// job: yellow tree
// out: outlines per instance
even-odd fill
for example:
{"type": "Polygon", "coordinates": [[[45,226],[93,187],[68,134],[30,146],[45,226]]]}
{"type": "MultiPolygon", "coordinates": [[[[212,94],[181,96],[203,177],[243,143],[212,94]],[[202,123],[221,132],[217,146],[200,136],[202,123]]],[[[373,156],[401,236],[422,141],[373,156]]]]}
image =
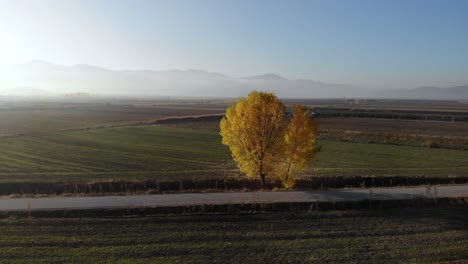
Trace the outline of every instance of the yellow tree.
{"type": "Polygon", "coordinates": [[[225,115],[220,124],[220,133],[222,137],[222,143],[226,145],[230,148],[233,158],[236,162],[240,170],[250,177],[259,176],[264,186],[266,177],[276,170],[276,162],[281,154],[281,150],[284,142],[284,131],[286,126],[285,111],[285,106],[274,94],[254,91],[249,94],[247,98],[242,98],[238,100],[236,104],[228,108],[225,115]]]}
{"type": "Polygon", "coordinates": [[[279,169],[278,173],[285,187],[290,188],[294,186],[295,180],[294,176],[312,163],[315,150],[315,137],[317,126],[315,120],[310,117],[309,113],[305,107],[301,105],[295,105],[292,118],[287,126],[284,136],[283,153],[283,157],[279,163],[279,169]]]}

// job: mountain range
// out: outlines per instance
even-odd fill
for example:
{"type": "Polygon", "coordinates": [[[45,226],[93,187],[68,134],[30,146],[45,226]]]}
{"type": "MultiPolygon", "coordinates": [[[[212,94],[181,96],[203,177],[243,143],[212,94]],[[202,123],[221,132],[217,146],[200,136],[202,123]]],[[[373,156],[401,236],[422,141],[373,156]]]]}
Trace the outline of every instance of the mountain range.
{"type": "Polygon", "coordinates": [[[224,98],[244,96],[253,90],[270,91],[282,98],[335,98],[350,97],[371,98],[442,99],[468,99],[468,85],[448,88],[432,87],[422,87],[413,89],[385,90],[356,87],[348,84],[335,84],[305,79],[298,79],[292,80],[273,73],[243,77],[232,77],[218,73],[192,69],[186,70],[168,70],[164,71],[142,70],[111,70],[91,65],[82,64],[71,66],[56,65],[43,61],[32,61],[28,63],[6,65],[0,66],[0,95],[21,96],[43,96],[82,92],[101,95],[149,96],[220,97],[224,98]]]}

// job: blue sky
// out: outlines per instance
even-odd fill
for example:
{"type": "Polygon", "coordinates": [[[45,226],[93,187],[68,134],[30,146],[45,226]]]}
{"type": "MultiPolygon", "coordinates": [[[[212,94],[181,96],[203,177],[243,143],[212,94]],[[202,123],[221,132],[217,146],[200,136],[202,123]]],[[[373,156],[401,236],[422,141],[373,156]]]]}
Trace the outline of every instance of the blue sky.
{"type": "Polygon", "coordinates": [[[0,0],[0,63],[19,63],[37,59],[65,65],[90,64],[113,69],[199,69],[218,72],[233,76],[244,76],[273,72],[292,79],[305,78],[335,83],[347,83],[369,87],[407,88],[425,85],[447,86],[468,84],[468,1],[446,0],[433,1],[363,0],[292,1],[256,0],[168,0],[164,1],[122,0],[103,1],[97,0],[70,1],[66,0],[0,0]]]}

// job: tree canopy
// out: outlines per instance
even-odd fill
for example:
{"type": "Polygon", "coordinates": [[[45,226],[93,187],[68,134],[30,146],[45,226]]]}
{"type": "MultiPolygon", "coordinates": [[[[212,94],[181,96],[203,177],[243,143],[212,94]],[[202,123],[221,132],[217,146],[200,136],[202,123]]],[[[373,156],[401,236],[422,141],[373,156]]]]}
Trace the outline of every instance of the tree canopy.
{"type": "Polygon", "coordinates": [[[293,175],[299,172],[311,163],[315,147],[315,141],[316,123],[309,115],[305,107],[301,106],[295,106],[293,116],[290,121],[285,115],[286,107],[274,94],[254,91],[245,98],[239,99],[236,104],[228,108],[225,115],[220,124],[220,133],[222,137],[222,143],[230,148],[232,155],[240,170],[250,177],[260,176],[263,185],[267,176],[278,177],[282,180],[286,187],[291,187],[294,181],[293,175]]]}

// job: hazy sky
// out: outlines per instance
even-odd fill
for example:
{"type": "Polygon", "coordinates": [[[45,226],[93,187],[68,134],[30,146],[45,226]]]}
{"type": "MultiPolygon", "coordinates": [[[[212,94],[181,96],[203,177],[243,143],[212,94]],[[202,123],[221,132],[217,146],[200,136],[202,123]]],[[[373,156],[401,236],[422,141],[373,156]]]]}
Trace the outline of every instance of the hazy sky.
{"type": "Polygon", "coordinates": [[[19,63],[34,60],[44,60],[63,65],[90,64],[113,69],[200,69],[219,72],[234,76],[244,76],[272,72],[291,78],[307,78],[329,82],[402,88],[429,85],[449,86],[468,83],[468,0],[413,1],[409,0],[301,1],[245,0],[184,0],[149,1],[137,0],[81,1],[55,0],[0,0],[0,63],[19,63]]]}

